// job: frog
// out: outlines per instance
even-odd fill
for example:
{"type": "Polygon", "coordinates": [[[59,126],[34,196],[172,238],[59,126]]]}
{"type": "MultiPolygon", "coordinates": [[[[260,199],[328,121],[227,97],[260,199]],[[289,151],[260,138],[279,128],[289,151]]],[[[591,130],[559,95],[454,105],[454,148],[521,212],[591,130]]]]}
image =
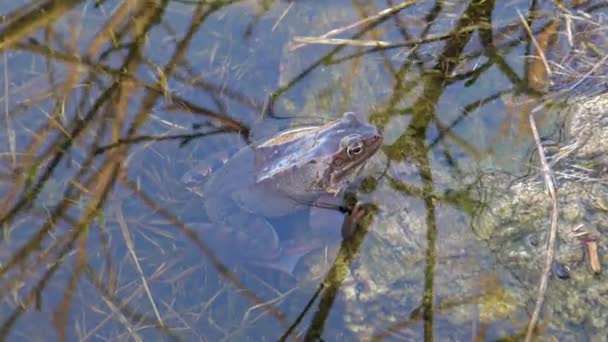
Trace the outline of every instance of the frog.
{"type": "MultiPolygon", "coordinates": [[[[287,233],[282,234],[291,223],[280,222],[280,218],[295,216],[300,222],[305,220],[306,213],[314,218],[307,221],[321,222],[322,230],[327,226],[340,227],[339,221],[343,216],[342,195],[371,157],[375,155],[382,145],[383,137],[376,127],[359,119],[354,112],[346,112],[338,119],[319,125],[312,125],[288,129],[260,142],[245,146],[212,171],[207,167],[197,167],[183,174],[182,182],[192,189],[202,184],[203,207],[209,222],[200,222],[193,225],[210,246],[215,246],[218,253],[257,265],[272,268],[293,276],[298,261],[311,251],[323,245],[323,241],[316,241],[324,235],[301,241],[287,233]]],[[[339,229],[329,229],[328,235],[334,238],[340,234],[339,229]]]]}

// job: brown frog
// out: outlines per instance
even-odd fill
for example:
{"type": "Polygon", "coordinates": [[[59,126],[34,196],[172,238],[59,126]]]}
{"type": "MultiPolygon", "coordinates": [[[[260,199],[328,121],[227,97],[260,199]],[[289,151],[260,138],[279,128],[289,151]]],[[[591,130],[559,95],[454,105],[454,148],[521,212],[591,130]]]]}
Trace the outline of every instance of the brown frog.
{"type": "MultiPolygon", "coordinates": [[[[354,113],[348,111],[341,118],[319,126],[311,126],[289,129],[253,146],[246,146],[239,151],[220,168],[212,173],[203,186],[204,208],[211,223],[196,225],[203,238],[221,254],[248,259],[256,263],[277,268],[290,274],[301,257],[319,245],[312,240],[298,241],[280,236],[276,218],[303,211],[315,210],[312,221],[319,221],[319,215],[342,216],[339,210],[343,191],[369,159],[381,146],[383,139],[376,127],[360,121],[354,113]]],[[[208,172],[207,168],[196,168],[184,175],[182,179],[189,187],[198,185],[201,171],[208,172]]],[[[280,222],[282,226],[295,224],[293,220],[288,223],[280,222]]],[[[339,225],[335,228],[339,234],[339,225]]]]}

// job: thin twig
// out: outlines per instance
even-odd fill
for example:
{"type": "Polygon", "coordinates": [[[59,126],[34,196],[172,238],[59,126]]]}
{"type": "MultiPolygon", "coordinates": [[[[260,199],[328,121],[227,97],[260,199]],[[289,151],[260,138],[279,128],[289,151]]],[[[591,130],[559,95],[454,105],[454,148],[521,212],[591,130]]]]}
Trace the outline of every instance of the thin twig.
{"type": "Polygon", "coordinates": [[[409,1],[405,1],[400,4],[383,10],[374,15],[365,18],[361,20],[350,25],[332,30],[321,36],[321,37],[326,38],[336,35],[343,32],[363,25],[369,22],[383,18],[389,16],[398,12],[416,3],[416,1],[410,0],[409,1]]]}
{"type": "Polygon", "coordinates": [[[16,137],[15,132],[12,127],[12,123],[11,118],[9,107],[9,77],[7,52],[5,50],[3,53],[3,61],[4,91],[4,107],[6,128],[11,162],[11,167],[15,168],[17,164],[16,153],[16,137]]]}
{"type": "MultiPolygon", "coordinates": [[[[416,4],[417,0],[409,0],[401,3],[397,5],[383,10],[374,15],[365,18],[347,26],[339,28],[334,29],[318,37],[319,39],[327,38],[331,37],[354,28],[364,25],[373,21],[379,20],[394,14],[414,4],[416,4]]],[[[298,49],[306,44],[297,44],[291,48],[292,51],[298,49]]]]}
{"type": "Polygon", "coordinates": [[[296,2],[291,2],[288,6],[282,13],[277,20],[273,26],[271,30],[271,32],[274,32],[278,26],[282,21],[291,9],[295,3],[296,2]]]}
{"type": "Polygon", "coordinates": [[[121,203],[116,203],[114,207],[114,211],[124,239],[127,247],[127,249],[135,266],[136,270],[140,277],[145,291],[156,318],[159,326],[164,327],[165,325],[158,310],[147,281],[143,270],[139,262],[139,259],[135,251],[134,241],[133,240],[130,233],[122,210],[121,203]]]}
{"type": "Polygon", "coordinates": [[[192,140],[202,137],[231,132],[233,130],[220,128],[215,130],[209,131],[192,133],[171,135],[161,135],[157,136],[151,135],[144,135],[134,136],[128,139],[120,139],[115,142],[96,148],[94,152],[95,155],[101,154],[115,148],[127,145],[132,145],[144,142],[155,142],[175,140],[181,140],[180,145],[183,145],[192,140]]]}
{"type": "Polygon", "coordinates": [[[318,37],[302,36],[298,36],[293,38],[294,42],[298,44],[297,46],[314,44],[329,45],[348,45],[352,46],[375,47],[388,47],[392,45],[391,42],[374,40],[355,40],[351,39],[331,38],[318,37]]]}
{"type": "Polygon", "coordinates": [[[531,29],[523,16],[519,10],[517,12],[524,27],[532,42],[535,47],[542,62],[545,68],[547,75],[551,77],[552,73],[542,48],[541,47],[535,38],[531,30],[531,29]]]}
{"type": "Polygon", "coordinates": [[[574,43],[572,31],[572,19],[570,15],[564,15],[566,26],[567,40],[570,47],[574,47],[574,43]]]}
{"type": "Polygon", "coordinates": [[[579,85],[585,80],[589,77],[595,72],[604,64],[608,61],[608,54],[607,54],[599,61],[584,75],[573,85],[567,91],[571,91],[579,85]]]}
{"type": "Polygon", "coordinates": [[[555,241],[557,232],[558,210],[557,192],[555,186],[555,181],[550,167],[546,160],[534,118],[532,112],[529,115],[529,122],[532,131],[542,167],[542,173],[546,187],[552,202],[552,209],[551,224],[547,246],[546,257],[542,275],[540,281],[536,303],[534,311],[527,328],[526,337],[525,342],[531,341],[534,330],[540,315],[548,283],[549,276],[554,256],[555,241]]]}
{"type": "Polygon", "coordinates": [[[55,21],[83,1],[81,0],[71,0],[59,1],[49,0],[44,2],[40,2],[33,6],[29,4],[12,12],[5,15],[6,18],[14,18],[11,22],[5,25],[0,31],[0,51],[3,51],[11,47],[16,43],[38,29],[55,21]]]}
{"type": "Polygon", "coordinates": [[[102,298],[105,303],[112,312],[119,322],[121,322],[127,331],[129,335],[134,341],[139,342],[143,342],[143,340],[137,331],[137,328],[131,324],[129,320],[114,303],[104,296],[102,298]]]}

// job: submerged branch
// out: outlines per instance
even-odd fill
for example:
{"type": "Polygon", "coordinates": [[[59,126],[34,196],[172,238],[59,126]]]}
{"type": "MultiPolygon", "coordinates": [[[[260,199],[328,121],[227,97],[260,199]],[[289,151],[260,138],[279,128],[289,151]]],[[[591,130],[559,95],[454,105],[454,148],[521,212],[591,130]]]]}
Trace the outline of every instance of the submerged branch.
{"type": "Polygon", "coordinates": [[[24,10],[19,8],[13,13],[5,15],[8,17],[17,17],[0,31],[0,52],[11,47],[19,41],[35,31],[55,21],[84,0],[49,0],[35,5],[24,5],[32,8],[27,13],[20,15],[24,10]]]}
{"type": "Polygon", "coordinates": [[[546,257],[540,282],[534,311],[527,328],[526,337],[526,342],[530,342],[542,309],[543,304],[555,251],[555,243],[557,232],[557,225],[559,213],[558,209],[557,192],[555,186],[555,180],[553,176],[552,171],[546,159],[544,151],[541,144],[539,135],[532,112],[529,116],[529,122],[532,131],[542,167],[541,169],[547,190],[551,199],[552,207],[551,223],[546,250],[546,257]]]}

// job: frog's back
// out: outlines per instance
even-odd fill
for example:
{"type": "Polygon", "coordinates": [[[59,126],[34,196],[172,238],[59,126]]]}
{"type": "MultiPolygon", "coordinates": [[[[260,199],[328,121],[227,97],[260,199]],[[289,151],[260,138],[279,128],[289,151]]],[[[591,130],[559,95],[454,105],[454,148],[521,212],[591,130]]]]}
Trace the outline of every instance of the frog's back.
{"type": "Polygon", "coordinates": [[[232,192],[236,190],[252,186],[255,181],[254,168],[254,157],[252,148],[246,145],[237,152],[221,167],[216,170],[211,174],[204,187],[205,193],[211,196],[221,196],[232,192]]]}
{"type": "Polygon", "coordinates": [[[205,186],[205,207],[208,214],[214,221],[221,221],[228,215],[232,215],[238,212],[243,211],[265,217],[274,217],[283,215],[299,208],[302,204],[291,199],[286,192],[281,191],[268,182],[258,182],[259,172],[256,167],[254,147],[247,146],[243,148],[236,154],[221,168],[212,174],[205,186]]]}

